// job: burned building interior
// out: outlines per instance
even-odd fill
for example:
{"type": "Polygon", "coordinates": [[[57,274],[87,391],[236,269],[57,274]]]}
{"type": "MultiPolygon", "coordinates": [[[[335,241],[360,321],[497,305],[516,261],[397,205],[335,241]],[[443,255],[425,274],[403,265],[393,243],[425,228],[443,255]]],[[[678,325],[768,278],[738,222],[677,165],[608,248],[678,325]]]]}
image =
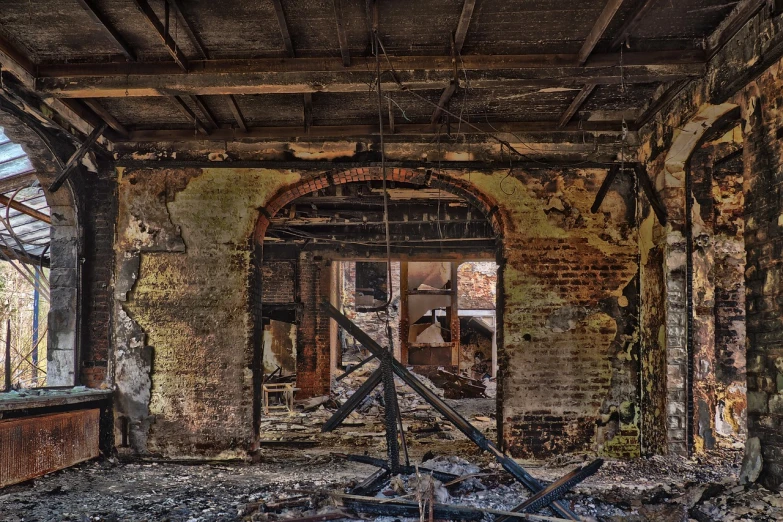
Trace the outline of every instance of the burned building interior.
{"type": "Polygon", "coordinates": [[[118,521],[533,520],[636,521],[783,520],[783,2],[778,0],[242,0],[2,0],[0,8],[0,510],[0,521],[118,521]]]}

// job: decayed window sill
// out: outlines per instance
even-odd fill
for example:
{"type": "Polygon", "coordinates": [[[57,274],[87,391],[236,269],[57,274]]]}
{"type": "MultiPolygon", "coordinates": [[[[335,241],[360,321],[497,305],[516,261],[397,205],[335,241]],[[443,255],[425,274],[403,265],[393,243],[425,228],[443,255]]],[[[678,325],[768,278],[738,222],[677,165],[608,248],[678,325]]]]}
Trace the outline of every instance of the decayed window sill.
{"type": "Polygon", "coordinates": [[[43,389],[12,391],[0,393],[0,412],[76,404],[102,400],[107,398],[111,395],[112,391],[108,389],[93,389],[80,386],[67,389],[43,389]]]}

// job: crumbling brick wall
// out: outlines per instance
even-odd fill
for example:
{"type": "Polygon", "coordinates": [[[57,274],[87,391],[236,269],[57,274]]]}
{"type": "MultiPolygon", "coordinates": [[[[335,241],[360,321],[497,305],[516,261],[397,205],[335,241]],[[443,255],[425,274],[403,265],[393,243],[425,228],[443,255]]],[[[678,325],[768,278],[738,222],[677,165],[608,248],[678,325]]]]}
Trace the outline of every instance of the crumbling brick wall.
{"type": "Polygon", "coordinates": [[[746,280],[747,336],[748,436],[760,438],[764,464],[761,479],[768,487],[776,487],[783,483],[783,318],[783,269],[781,263],[783,256],[783,159],[783,127],[780,116],[780,93],[783,88],[777,69],[765,74],[746,90],[744,166],[745,200],[745,240],[747,256],[746,280]]]}
{"type": "MultiPolygon", "coordinates": [[[[291,199],[327,185],[327,178],[302,183],[303,174],[280,170],[223,168],[219,169],[147,169],[124,172],[120,184],[116,267],[118,275],[115,305],[115,360],[119,404],[134,424],[137,452],[152,451],[168,454],[232,454],[253,446],[253,339],[251,238],[262,208],[271,216],[290,199],[275,197],[292,186],[291,199]]],[[[445,190],[459,191],[498,223],[503,234],[502,343],[500,350],[503,437],[506,448],[515,456],[549,456],[556,452],[594,450],[611,455],[633,455],[639,453],[638,350],[635,333],[638,310],[638,255],[633,184],[627,177],[617,181],[598,214],[588,212],[606,169],[516,170],[508,177],[508,171],[451,171],[432,174],[430,182],[445,190]]],[[[320,393],[328,389],[329,361],[329,326],[315,309],[332,271],[326,259],[300,258],[300,291],[304,311],[299,336],[303,393],[320,393]]],[[[361,181],[380,174],[369,167],[332,176],[341,182],[361,181]]],[[[392,179],[423,182],[425,172],[394,168],[392,179]]]]}

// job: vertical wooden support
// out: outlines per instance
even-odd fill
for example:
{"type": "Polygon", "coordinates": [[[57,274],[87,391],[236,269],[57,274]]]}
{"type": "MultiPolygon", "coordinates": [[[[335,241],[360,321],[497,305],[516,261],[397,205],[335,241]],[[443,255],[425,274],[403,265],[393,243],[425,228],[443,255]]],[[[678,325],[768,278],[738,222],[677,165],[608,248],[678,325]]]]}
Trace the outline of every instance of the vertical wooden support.
{"type": "Polygon", "coordinates": [[[460,357],[461,352],[460,341],[460,323],[458,311],[459,310],[458,297],[458,268],[459,264],[456,262],[451,262],[451,306],[447,309],[450,323],[450,330],[452,350],[451,357],[451,363],[455,368],[455,373],[459,373],[460,357]]]}
{"type": "Polygon", "coordinates": [[[409,330],[410,326],[408,306],[408,261],[400,261],[400,313],[399,330],[400,352],[400,362],[404,365],[408,365],[408,356],[409,348],[408,344],[409,338],[409,330]]]}

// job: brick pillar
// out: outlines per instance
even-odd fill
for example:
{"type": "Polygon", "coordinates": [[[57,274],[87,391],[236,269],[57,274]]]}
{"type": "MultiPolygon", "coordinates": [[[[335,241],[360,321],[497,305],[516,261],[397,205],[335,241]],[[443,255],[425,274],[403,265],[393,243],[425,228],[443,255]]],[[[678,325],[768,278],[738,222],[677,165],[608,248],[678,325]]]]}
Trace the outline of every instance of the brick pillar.
{"type": "Polygon", "coordinates": [[[299,265],[299,284],[302,307],[302,314],[297,334],[297,386],[300,390],[297,395],[298,399],[328,394],[330,390],[330,318],[321,312],[320,305],[321,301],[330,297],[331,269],[328,263],[310,253],[301,253],[299,265]]]}
{"type": "Polygon", "coordinates": [[[745,224],[745,238],[747,265],[745,272],[747,321],[747,385],[748,437],[759,437],[763,462],[761,482],[772,490],[783,484],[783,263],[783,199],[783,149],[780,138],[783,132],[779,112],[766,104],[774,104],[783,86],[783,81],[768,77],[759,82],[761,96],[750,98],[747,119],[744,148],[745,224]]]}

